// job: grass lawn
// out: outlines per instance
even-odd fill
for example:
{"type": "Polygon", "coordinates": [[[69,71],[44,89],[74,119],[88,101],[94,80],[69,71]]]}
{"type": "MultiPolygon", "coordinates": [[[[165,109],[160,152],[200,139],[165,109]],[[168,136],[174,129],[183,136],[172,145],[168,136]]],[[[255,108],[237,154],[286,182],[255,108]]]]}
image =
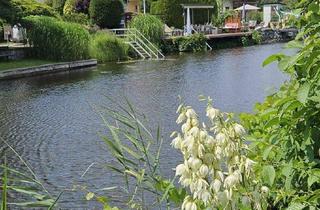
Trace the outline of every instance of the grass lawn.
{"type": "Polygon", "coordinates": [[[0,71],[17,68],[29,67],[42,65],[46,64],[57,63],[53,61],[52,61],[36,59],[21,59],[23,60],[3,61],[1,59],[0,64],[0,71]]]}

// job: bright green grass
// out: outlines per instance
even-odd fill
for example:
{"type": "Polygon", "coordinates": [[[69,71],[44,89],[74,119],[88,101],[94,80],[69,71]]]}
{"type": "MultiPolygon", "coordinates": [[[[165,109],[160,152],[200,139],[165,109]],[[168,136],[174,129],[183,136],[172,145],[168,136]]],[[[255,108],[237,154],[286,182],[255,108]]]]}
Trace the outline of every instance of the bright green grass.
{"type": "Polygon", "coordinates": [[[52,61],[36,59],[24,59],[20,60],[8,61],[0,60],[0,71],[12,69],[17,68],[29,67],[42,65],[46,64],[57,63],[53,61],[52,61]]]}

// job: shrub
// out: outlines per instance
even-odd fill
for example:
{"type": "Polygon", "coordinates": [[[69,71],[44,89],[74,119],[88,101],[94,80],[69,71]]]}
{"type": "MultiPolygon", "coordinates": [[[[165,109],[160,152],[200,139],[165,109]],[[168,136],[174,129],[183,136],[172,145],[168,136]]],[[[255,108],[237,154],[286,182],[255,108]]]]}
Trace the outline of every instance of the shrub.
{"type": "Polygon", "coordinates": [[[202,51],[206,49],[206,37],[202,34],[193,34],[193,35],[185,37],[179,37],[173,40],[173,42],[177,49],[181,52],[197,52],[202,51]]]}
{"type": "Polygon", "coordinates": [[[15,15],[14,21],[17,22],[21,21],[22,18],[28,16],[35,15],[39,15],[55,17],[59,17],[59,15],[55,12],[53,8],[43,3],[40,3],[35,0],[11,0],[11,4],[13,8],[13,11],[15,15]]]}
{"type": "Polygon", "coordinates": [[[0,0],[0,18],[2,18],[2,19],[7,21],[8,22],[13,22],[14,18],[14,13],[15,15],[14,9],[8,0],[0,0]]]}
{"type": "Polygon", "coordinates": [[[262,42],[262,34],[258,31],[254,30],[252,34],[252,39],[255,44],[261,44],[262,42]]]}
{"type": "MultiPolygon", "coordinates": [[[[183,9],[181,5],[181,4],[186,3],[202,3],[211,4],[215,6],[215,9],[210,12],[215,16],[217,15],[218,9],[217,11],[218,6],[216,0],[188,0],[190,1],[182,0],[159,0],[157,1],[152,3],[151,6],[150,13],[154,15],[159,16],[165,23],[171,27],[172,26],[179,28],[182,28],[184,24],[183,15],[183,9]]],[[[195,14],[195,21],[200,22],[207,22],[207,19],[208,15],[207,10],[198,10],[195,14]]]]}
{"type": "Polygon", "coordinates": [[[158,44],[161,42],[161,39],[164,33],[164,24],[160,19],[155,16],[146,14],[141,14],[135,17],[134,17],[130,24],[130,27],[134,28],[141,32],[143,35],[153,43],[158,44]]]}
{"type": "Polygon", "coordinates": [[[259,23],[262,22],[263,18],[263,12],[257,11],[250,11],[247,16],[248,20],[256,20],[258,24],[259,23]]]}
{"type": "Polygon", "coordinates": [[[123,4],[121,0],[92,0],[90,3],[89,11],[90,17],[94,22],[95,23],[102,28],[114,28],[119,26],[122,16],[124,12],[124,8],[123,4]]]}
{"type": "Polygon", "coordinates": [[[63,17],[63,19],[64,21],[76,23],[84,25],[89,25],[89,19],[88,15],[87,15],[83,13],[68,13],[70,14],[65,14],[63,17]]]}
{"type": "Polygon", "coordinates": [[[63,12],[63,14],[79,13],[89,14],[88,13],[89,6],[90,4],[90,0],[67,0],[64,5],[63,12]]]}
{"type": "Polygon", "coordinates": [[[72,14],[76,12],[75,8],[76,6],[77,0],[66,0],[66,1],[63,8],[63,14],[65,15],[69,14],[68,15],[72,14]]]}
{"type": "Polygon", "coordinates": [[[6,22],[0,18],[0,41],[2,41],[4,37],[3,34],[4,34],[3,27],[4,24],[6,22]]]}
{"type": "Polygon", "coordinates": [[[126,44],[120,39],[111,34],[104,32],[99,32],[93,36],[91,40],[89,49],[90,55],[93,58],[98,59],[99,62],[101,62],[116,61],[125,59],[127,56],[128,48],[129,48],[127,44],[126,44]]]}
{"type": "Polygon", "coordinates": [[[184,24],[182,13],[183,15],[183,9],[181,5],[184,2],[181,0],[159,0],[156,2],[152,3],[151,8],[151,14],[159,16],[165,23],[171,27],[172,26],[179,28],[183,27],[183,22],[184,24]]]}
{"type": "Polygon", "coordinates": [[[64,22],[53,18],[47,17],[34,16],[30,16],[23,19],[28,32],[28,36],[30,43],[33,47],[33,51],[34,55],[49,59],[60,60],[71,60],[84,59],[88,58],[88,46],[90,38],[89,32],[77,24],[64,22]]]}

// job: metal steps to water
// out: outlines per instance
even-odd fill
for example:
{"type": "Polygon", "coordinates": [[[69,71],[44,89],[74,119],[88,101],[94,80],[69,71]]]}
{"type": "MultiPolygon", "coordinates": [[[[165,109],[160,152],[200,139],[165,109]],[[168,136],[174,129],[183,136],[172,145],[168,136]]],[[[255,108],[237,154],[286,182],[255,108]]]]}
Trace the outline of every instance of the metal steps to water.
{"type": "Polygon", "coordinates": [[[133,50],[137,53],[137,55],[143,59],[156,59],[154,60],[164,59],[165,57],[157,47],[140,32],[137,30],[133,28],[123,28],[119,29],[112,29],[111,32],[115,34],[117,37],[125,39],[125,42],[131,46],[133,50]]]}

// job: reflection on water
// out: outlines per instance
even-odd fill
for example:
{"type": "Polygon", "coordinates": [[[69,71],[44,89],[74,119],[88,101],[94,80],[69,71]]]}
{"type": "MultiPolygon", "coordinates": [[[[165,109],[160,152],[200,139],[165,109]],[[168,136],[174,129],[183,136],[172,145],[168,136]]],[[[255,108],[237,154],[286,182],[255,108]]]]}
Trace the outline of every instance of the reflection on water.
{"type": "MultiPolygon", "coordinates": [[[[105,130],[98,115],[92,107],[110,104],[104,95],[109,96],[120,101],[126,96],[141,111],[149,117],[151,125],[161,123],[166,144],[163,149],[162,168],[166,175],[172,175],[172,169],[177,161],[178,154],[170,148],[169,133],[178,128],[175,124],[175,111],[178,104],[178,94],[197,110],[203,111],[204,105],[197,101],[199,94],[211,96],[214,100],[215,105],[225,111],[236,112],[250,112],[255,103],[262,100],[273,88],[277,88],[287,78],[278,71],[274,64],[262,70],[261,63],[266,57],[281,50],[282,44],[268,45],[224,50],[203,54],[191,54],[180,56],[173,56],[167,61],[151,61],[126,64],[108,64],[92,71],[84,71],[0,82],[0,135],[10,143],[30,164],[52,193],[57,194],[62,190],[78,184],[94,189],[115,186],[119,183],[120,178],[103,168],[103,164],[111,159],[103,143],[98,137],[97,133],[105,130]],[[85,177],[80,177],[91,163],[95,163],[85,177]]],[[[83,201],[83,193],[77,192],[68,192],[62,196],[60,206],[68,208],[93,208],[97,203],[83,201]]],[[[20,167],[19,162],[12,156],[10,160],[10,165],[20,167]]],[[[110,196],[116,200],[121,200],[121,195],[113,192],[110,196]]],[[[0,149],[0,154],[8,150],[4,145],[0,149]]]]}

